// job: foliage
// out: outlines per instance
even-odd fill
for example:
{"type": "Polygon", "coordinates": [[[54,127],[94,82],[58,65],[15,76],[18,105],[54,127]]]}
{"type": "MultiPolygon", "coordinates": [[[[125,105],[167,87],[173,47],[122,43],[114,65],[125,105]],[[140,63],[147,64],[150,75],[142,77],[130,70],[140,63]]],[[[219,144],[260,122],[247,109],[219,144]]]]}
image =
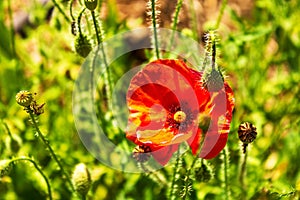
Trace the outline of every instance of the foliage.
{"type": "MultiPolygon", "coordinates": [[[[30,116],[15,102],[15,95],[21,90],[28,90],[34,93],[34,98],[41,103],[45,102],[44,111],[38,118],[38,126],[57,155],[67,174],[71,174],[77,163],[84,163],[90,171],[92,183],[87,199],[166,199],[170,194],[179,196],[187,192],[190,199],[280,199],[298,199],[300,195],[299,148],[300,116],[300,56],[300,29],[297,22],[300,17],[300,3],[296,0],[259,0],[249,6],[248,14],[242,13],[241,5],[229,0],[226,6],[218,5],[215,15],[201,24],[208,14],[204,9],[195,9],[188,5],[192,2],[200,7],[206,5],[198,5],[200,1],[187,0],[178,2],[177,8],[168,13],[171,19],[173,12],[180,10],[178,25],[163,23],[165,28],[175,28],[189,36],[200,39],[203,31],[212,28],[217,28],[220,35],[218,49],[220,53],[219,64],[226,72],[226,79],[234,90],[235,105],[226,152],[212,160],[195,162],[191,154],[185,153],[183,158],[178,158],[176,166],[170,165],[156,172],[143,174],[132,174],[118,171],[105,166],[90,154],[83,145],[77,133],[72,113],[72,94],[75,82],[84,59],[75,53],[75,37],[71,31],[71,22],[76,21],[77,26],[85,37],[93,46],[105,39],[134,28],[147,26],[142,15],[137,18],[124,17],[122,1],[111,0],[105,1],[99,0],[96,11],[84,10],[84,1],[68,0],[45,1],[44,5],[37,1],[26,1],[22,3],[12,0],[0,1],[0,169],[0,197],[6,199],[48,199],[47,186],[38,169],[50,180],[53,199],[79,199],[67,183],[66,178],[44,144],[36,138],[36,128],[31,127],[30,116]],[[256,125],[258,135],[255,141],[248,145],[246,171],[244,179],[245,187],[241,185],[239,178],[240,171],[243,160],[242,145],[239,141],[237,132],[240,122],[248,121],[256,125]],[[222,6],[225,10],[218,27],[214,27],[218,14],[223,13],[222,6]],[[195,177],[200,172],[207,172],[210,179],[195,177]],[[79,12],[83,12],[80,28],[77,21],[79,12]],[[186,175],[192,163],[195,169],[194,173],[190,172],[186,175]],[[24,157],[31,162],[14,162],[24,157]],[[100,29],[95,32],[93,19],[97,20],[96,26],[100,29]],[[168,190],[170,185],[177,186],[173,191],[168,190]],[[73,10],[72,18],[70,12],[70,3],[73,10]]],[[[131,148],[130,144],[124,141],[124,133],[114,128],[105,99],[105,86],[114,83],[133,66],[147,62],[155,56],[149,50],[131,52],[119,58],[112,64],[116,66],[103,77],[109,76],[108,82],[100,80],[97,89],[96,108],[100,117],[99,122],[111,140],[131,148]]],[[[168,21],[162,13],[152,18],[161,17],[159,23],[168,21]]]]}

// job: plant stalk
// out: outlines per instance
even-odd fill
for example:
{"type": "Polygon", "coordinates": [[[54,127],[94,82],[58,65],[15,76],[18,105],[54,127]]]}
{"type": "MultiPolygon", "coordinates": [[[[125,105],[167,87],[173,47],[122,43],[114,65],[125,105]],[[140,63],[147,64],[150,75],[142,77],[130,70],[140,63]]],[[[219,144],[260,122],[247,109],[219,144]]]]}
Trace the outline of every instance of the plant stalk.
{"type": "Polygon", "coordinates": [[[56,1],[57,0],[52,0],[52,1],[55,6],[63,16],[67,22],[71,23],[71,21],[64,11],[61,7],[56,1]]]}
{"type": "Polygon", "coordinates": [[[152,15],[151,13],[152,20],[153,32],[154,36],[154,40],[155,50],[156,58],[159,59],[160,57],[159,53],[158,40],[157,25],[156,18],[157,20],[156,15],[156,7],[155,2],[156,2],[155,0],[151,0],[151,7],[152,15]]]}
{"type": "Polygon", "coordinates": [[[50,200],[54,199],[52,197],[51,186],[49,181],[47,177],[43,172],[35,161],[30,158],[26,157],[21,157],[19,158],[15,158],[10,161],[10,163],[21,161],[28,161],[32,163],[37,171],[39,172],[45,181],[46,183],[48,192],[49,200],[50,200]]]}
{"type": "Polygon", "coordinates": [[[50,145],[48,139],[45,138],[45,137],[40,130],[37,123],[34,115],[30,109],[29,107],[29,114],[34,127],[35,128],[39,138],[40,138],[48,150],[49,150],[50,154],[53,158],[59,167],[62,173],[66,178],[66,179],[70,186],[73,191],[75,192],[75,190],[70,178],[70,177],[64,169],[64,168],[54,151],[50,145]]]}

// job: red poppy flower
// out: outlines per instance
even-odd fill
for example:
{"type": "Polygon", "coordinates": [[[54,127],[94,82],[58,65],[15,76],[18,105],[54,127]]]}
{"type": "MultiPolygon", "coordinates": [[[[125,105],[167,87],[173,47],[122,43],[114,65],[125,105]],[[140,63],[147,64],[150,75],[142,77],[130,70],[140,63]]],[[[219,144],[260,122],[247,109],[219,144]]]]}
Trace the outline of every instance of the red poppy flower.
{"type": "Polygon", "coordinates": [[[138,73],[131,80],[127,94],[127,103],[129,110],[128,126],[126,132],[126,137],[136,144],[142,147],[147,147],[155,160],[164,166],[169,161],[173,154],[178,148],[179,144],[186,141],[191,148],[193,154],[197,154],[200,146],[200,142],[203,131],[199,127],[203,119],[209,119],[210,123],[206,132],[202,147],[199,156],[206,159],[216,157],[226,144],[234,105],[233,92],[226,82],[221,90],[217,92],[209,92],[207,88],[203,87],[202,73],[189,68],[182,60],[157,60],[148,64],[138,73]]]}

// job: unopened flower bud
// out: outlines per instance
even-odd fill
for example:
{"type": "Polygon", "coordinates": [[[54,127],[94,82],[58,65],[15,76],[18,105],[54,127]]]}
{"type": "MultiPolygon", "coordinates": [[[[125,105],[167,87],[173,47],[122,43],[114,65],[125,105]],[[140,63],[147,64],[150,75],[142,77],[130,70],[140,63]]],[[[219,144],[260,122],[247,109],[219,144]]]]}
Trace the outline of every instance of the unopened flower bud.
{"type": "Polygon", "coordinates": [[[84,1],[85,3],[86,8],[90,10],[91,11],[95,10],[97,6],[98,0],[86,0],[84,1]]]}
{"type": "Polygon", "coordinates": [[[31,92],[25,90],[21,90],[23,91],[18,92],[16,96],[16,100],[18,104],[22,106],[27,107],[30,105],[33,100],[33,96],[31,92]]]}
{"type": "Polygon", "coordinates": [[[86,35],[79,34],[75,41],[75,47],[76,53],[77,53],[81,56],[85,58],[85,56],[86,58],[92,49],[91,43],[90,42],[86,35]]]}
{"type": "Polygon", "coordinates": [[[72,176],[72,182],[77,193],[81,195],[82,196],[86,196],[90,188],[91,184],[91,179],[90,174],[85,164],[83,163],[81,163],[76,165],[72,176]]]}
{"type": "Polygon", "coordinates": [[[212,171],[205,163],[202,163],[200,167],[195,168],[195,179],[200,182],[209,182],[207,181],[211,180],[212,176],[213,176],[212,171]]]}
{"type": "Polygon", "coordinates": [[[213,92],[217,92],[223,88],[224,86],[224,79],[221,72],[219,70],[213,69],[212,68],[211,72],[208,72],[206,76],[204,78],[204,86],[208,91],[213,92]]]}

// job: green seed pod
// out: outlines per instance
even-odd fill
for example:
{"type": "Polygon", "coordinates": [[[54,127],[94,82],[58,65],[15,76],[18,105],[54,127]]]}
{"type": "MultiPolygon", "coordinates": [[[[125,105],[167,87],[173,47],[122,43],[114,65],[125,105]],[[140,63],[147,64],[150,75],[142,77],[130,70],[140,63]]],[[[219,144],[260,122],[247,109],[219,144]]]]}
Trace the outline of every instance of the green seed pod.
{"type": "Polygon", "coordinates": [[[90,188],[91,184],[91,179],[90,174],[85,164],[83,163],[81,163],[76,165],[72,176],[72,182],[77,193],[84,197],[86,196],[90,188]]]}
{"type": "Polygon", "coordinates": [[[78,34],[80,35],[76,38],[75,43],[75,47],[76,53],[77,53],[84,58],[88,56],[88,55],[92,49],[91,44],[89,40],[86,35],[78,34]]]}
{"type": "Polygon", "coordinates": [[[18,92],[16,96],[16,100],[18,104],[22,106],[27,107],[30,105],[33,100],[33,96],[31,92],[25,90],[21,90],[23,91],[18,92]]]}
{"type": "Polygon", "coordinates": [[[206,131],[207,131],[209,127],[211,122],[211,118],[210,115],[201,113],[200,112],[198,120],[199,122],[198,127],[204,132],[202,133],[206,133],[206,131]]]}
{"type": "Polygon", "coordinates": [[[97,6],[98,2],[98,0],[86,0],[84,1],[85,3],[86,8],[90,10],[91,11],[95,10],[97,6]]]}

